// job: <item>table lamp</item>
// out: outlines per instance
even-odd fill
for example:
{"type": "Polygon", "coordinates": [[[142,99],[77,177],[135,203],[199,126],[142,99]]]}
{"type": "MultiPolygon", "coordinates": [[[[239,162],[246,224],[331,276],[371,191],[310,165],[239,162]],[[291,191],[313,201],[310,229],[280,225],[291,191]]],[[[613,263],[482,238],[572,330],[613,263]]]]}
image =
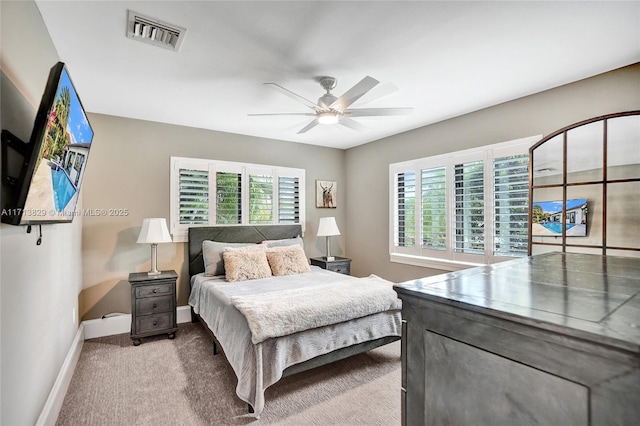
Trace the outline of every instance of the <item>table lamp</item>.
{"type": "Polygon", "coordinates": [[[151,244],[151,269],[148,273],[148,275],[159,275],[161,272],[157,270],[157,244],[160,243],[172,242],[167,226],[165,218],[144,218],[142,226],[137,242],[138,243],[146,243],[151,244]]]}
{"type": "Polygon", "coordinates": [[[335,260],[335,257],[331,256],[330,243],[330,236],[340,235],[340,232],[338,228],[334,217],[324,217],[320,218],[317,236],[326,236],[326,245],[327,253],[326,260],[331,261],[335,260]]]}

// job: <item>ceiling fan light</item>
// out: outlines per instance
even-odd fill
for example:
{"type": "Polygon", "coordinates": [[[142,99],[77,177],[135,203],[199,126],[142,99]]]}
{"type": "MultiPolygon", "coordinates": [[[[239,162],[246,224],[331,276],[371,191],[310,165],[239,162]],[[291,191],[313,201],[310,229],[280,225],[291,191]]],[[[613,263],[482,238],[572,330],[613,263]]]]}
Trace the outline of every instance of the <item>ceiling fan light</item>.
{"type": "Polygon", "coordinates": [[[339,119],[338,115],[334,112],[323,112],[318,114],[318,122],[322,124],[333,124],[338,123],[339,119]]]}

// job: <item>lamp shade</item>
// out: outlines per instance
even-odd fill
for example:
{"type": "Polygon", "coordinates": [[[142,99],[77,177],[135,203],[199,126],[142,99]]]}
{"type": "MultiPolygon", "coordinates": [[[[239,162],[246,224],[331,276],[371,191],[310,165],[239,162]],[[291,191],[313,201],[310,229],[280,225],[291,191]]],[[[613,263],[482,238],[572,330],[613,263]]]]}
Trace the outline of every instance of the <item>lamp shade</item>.
{"type": "Polygon", "coordinates": [[[320,218],[317,236],[329,236],[340,235],[340,232],[337,226],[336,222],[335,217],[324,217],[320,218]]]}
{"type": "Polygon", "coordinates": [[[165,218],[145,218],[138,238],[136,243],[152,243],[150,244],[172,242],[172,239],[169,233],[165,218]]]}

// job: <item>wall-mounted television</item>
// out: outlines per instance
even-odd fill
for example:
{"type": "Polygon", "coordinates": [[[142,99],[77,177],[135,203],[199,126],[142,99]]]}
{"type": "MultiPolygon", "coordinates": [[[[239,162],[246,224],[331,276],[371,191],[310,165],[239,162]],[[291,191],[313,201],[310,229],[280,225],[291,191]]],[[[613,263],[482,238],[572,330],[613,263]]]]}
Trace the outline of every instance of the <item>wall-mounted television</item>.
{"type": "Polygon", "coordinates": [[[29,143],[21,141],[7,131],[2,131],[3,167],[3,193],[2,222],[17,225],[24,225],[71,222],[77,214],[76,207],[94,134],[82,104],[64,63],[58,62],[51,69],[35,120],[29,143]],[[10,176],[8,171],[11,167],[5,160],[16,153],[20,161],[18,176],[10,176]]]}
{"type": "Polygon", "coordinates": [[[566,200],[564,208],[562,201],[554,201],[532,202],[532,236],[562,236],[564,226],[566,237],[583,237],[587,235],[587,200],[583,198],[566,200]],[[562,217],[563,209],[565,214],[565,219],[563,225],[562,217]]]}

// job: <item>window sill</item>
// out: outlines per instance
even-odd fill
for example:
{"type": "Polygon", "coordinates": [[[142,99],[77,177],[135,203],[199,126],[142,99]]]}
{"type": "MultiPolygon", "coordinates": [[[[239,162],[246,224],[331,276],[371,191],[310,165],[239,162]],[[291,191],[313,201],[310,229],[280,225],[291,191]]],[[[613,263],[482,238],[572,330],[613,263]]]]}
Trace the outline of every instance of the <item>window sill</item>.
{"type": "Polygon", "coordinates": [[[447,271],[456,271],[485,265],[481,263],[475,263],[454,261],[443,259],[424,257],[404,254],[390,253],[390,261],[394,263],[400,263],[409,265],[429,268],[447,271]]]}

